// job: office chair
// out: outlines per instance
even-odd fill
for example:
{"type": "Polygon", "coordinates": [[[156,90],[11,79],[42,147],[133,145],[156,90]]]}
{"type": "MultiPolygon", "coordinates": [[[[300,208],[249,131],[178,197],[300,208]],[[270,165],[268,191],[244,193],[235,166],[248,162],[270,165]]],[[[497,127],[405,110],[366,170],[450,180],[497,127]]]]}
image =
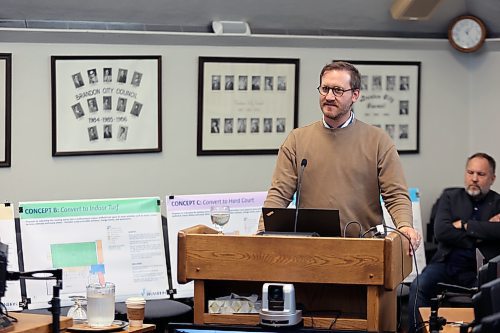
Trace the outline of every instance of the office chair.
{"type": "Polygon", "coordinates": [[[500,277],[500,255],[491,259],[479,268],[478,273],[478,288],[468,288],[440,283],[439,284],[441,291],[445,292],[446,296],[442,306],[451,307],[472,307],[473,303],[472,296],[481,290],[482,286],[500,277]]]}
{"type": "Polygon", "coordinates": [[[439,288],[443,297],[439,307],[465,308],[469,308],[473,306],[472,297],[473,295],[478,292],[478,288],[468,288],[460,286],[443,283],[438,283],[439,288]]]}

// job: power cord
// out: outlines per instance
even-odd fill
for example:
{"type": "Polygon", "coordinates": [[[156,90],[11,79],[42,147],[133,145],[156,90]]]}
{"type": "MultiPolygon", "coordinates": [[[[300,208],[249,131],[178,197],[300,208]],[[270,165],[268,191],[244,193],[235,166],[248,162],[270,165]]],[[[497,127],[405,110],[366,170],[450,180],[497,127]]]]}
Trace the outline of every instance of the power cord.
{"type": "Polygon", "coordinates": [[[332,330],[336,323],[339,317],[340,317],[342,313],[343,312],[339,311],[331,322],[329,327],[328,330],[332,330]]]}
{"type": "MultiPolygon", "coordinates": [[[[419,278],[418,265],[416,257],[416,252],[411,242],[411,240],[408,236],[397,229],[389,226],[386,226],[386,228],[392,230],[396,232],[400,235],[405,237],[408,240],[411,251],[413,255],[412,255],[415,267],[416,275],[415,279],[416,281],[416,287],[417,293],[416,293],[414,302],[413,307],[413,315],[415,319],[414,326],[415,324],[415,331],[418,332],[417,327],[416,319],[417,317],[417,301],[419,286],[419,278]]],[[[418,328],[421,330],[422,328],[423,327],[418,328]]]]}
{"type": "MultiPolygon", "coordinates": [[[[398,333],[401,329],[401,325],[402,311],[403,310],[402,305],[401,297],[398,298],[399,315],[399,319],[397,323],[397,325],[398,333]]],[[[401,256],[401,279],[402,281],[405,279],[404,274],[403,267],[404,263],[403,256],[401,256]]],[[[401,282],[400,285],[400,294],[401,296],[403,292],[404,282],[401,282]]],[[[400,242],[400,246],[402,250],[403,248],[403,239],[400,237],[399,236],[400,242]]]]}
{"type": "MultiPolygon", "coordinates": [[[[419,279],[418,266],[416,258],[416,252],[411,242],[411,240],[407,235],[403,233],[399,230],[395,228],[382,224],[382,228],[386,228],[393,231],[397,232],[400,235],[404,237],[408,240],[412,255],[415,267],[416,275],[416,285],[417,293],[413,306],[413,314],[415,319],[415,323],[414,324],[416,330],[417,306],[417,301],[419,286],[419,279]]],[[[378,226],[372,227],[362,234],[362,239],[367,234],[374,231],[379,230],[378,233],[380,232],[380,225],[378,226]]],[[[401,267],[403,269],[403,264],[401,267]]],[[[403,276],[403,271],[402,269],[402,274],[403,276]]],[[[402,257],[402,261],[403,263],[403,259],[402,257]]],[[[375,237],[377,234],[376,232],[375,237]]],[[[418,332],[418,330],[415,331],[418,332]]],[[[421,329],[423,328],[418,328],[421,329]]]]}
{"type": "Polygon", "coordinates": [[[419,332],[423,330],[426,326],[428,323],[429,325],[429,321],[424,321],[422,322],[421,322],[420,326],[417,326],[416,322],[415,325],[415,332],[419,332]]]}
{"type": "MultiPolygon", "coordinates": [[[[321,314],[319,313],[331,314],[333,311],[333,320],[332,318],[329,328],[327,329],[333,332],[333,328],[337,321],[342,315],[342,311],[340,310],[327,310],[325,311],[314,311],[314,314],[321,314]]],[[[310,314],[312,315],[303,315],[304,320],[307,316],[311,321],[311,328],[314,329],[316,328],[314,320],[315,316],[316,315],[310,314]]]]}
{"type": "Polygon", "coordinates": [[[365,236],[369,233],[374,231],[377,230],[377,227],[372,227],[370,228],[363,233],[361,234],[360,238],[365,238],[365,236]]]}
{"type": "MultiPolygon", "coordinates": [[[[14,317],[8,314],[8,311],[5,305],[1,302],[0,303],[0,319],[2,316],[8,319],[8,321],[12,322],[16,322],[18,321],[17,318],[14,317]]],[[[1,328],[1,324],[0,326],[1,328]]]]}
{"type": "Polygon", "coordinates": [[[360,223],[356,221],[352,221],[350,222],[349,222],[344,226],[343,235],[340,235],[345,238],[346,236],[346,232],[349,225],[353,224],[357,224],[359,228],[358,238],[362,238],[361,235],[362,227],[360,223]]]}

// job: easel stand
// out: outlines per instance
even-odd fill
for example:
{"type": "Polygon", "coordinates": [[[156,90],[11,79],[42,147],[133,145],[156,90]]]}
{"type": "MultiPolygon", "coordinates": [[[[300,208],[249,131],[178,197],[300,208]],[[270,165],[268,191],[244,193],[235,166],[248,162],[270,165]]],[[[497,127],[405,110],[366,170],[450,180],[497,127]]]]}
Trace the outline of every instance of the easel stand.
{"type": "Polygon", "coordinates": [[[259,325],[258,314],[208,314],[208,300],[234,292],[240,295],[260,294],[264,282],[294,283],[296,292],[296,303],[302,305],[305,327],[327,329],[379,331],[396,331],[396,288],[411,271],[411,257],[407,255],[408,242],[393,232],[383,239],[325,238],[307,237],[217,235],[217,231],[202,225],[179,231],[178,238],[178,279],[181,284],[194,279],[194,324],[224,324],[259,325]]]}

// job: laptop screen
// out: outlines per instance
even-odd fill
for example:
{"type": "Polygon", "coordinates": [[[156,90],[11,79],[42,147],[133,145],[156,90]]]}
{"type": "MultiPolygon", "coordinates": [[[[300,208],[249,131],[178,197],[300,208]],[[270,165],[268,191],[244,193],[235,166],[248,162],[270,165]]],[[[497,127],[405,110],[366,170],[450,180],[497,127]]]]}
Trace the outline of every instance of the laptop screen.
{"type": "Polygon", "coordinates": [[[339,210],[329,209],[299,208],[298,210],[296,231],[295,228],[295,221],[296,209],[292,208],[271,208],[263,207],[262,210],[265,228],[265,232],[292,233],[296,232],[305,233],[313,233],[323,237],[341,237],[339,210]]]}

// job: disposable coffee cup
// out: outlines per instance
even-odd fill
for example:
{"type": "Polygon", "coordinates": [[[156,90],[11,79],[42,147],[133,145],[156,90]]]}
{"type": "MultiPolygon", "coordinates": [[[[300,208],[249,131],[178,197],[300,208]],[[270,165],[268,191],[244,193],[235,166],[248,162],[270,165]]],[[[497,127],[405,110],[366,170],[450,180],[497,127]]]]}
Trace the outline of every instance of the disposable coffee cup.
{"type": "Polygon", "coordinates": [[[145,307],[146,302],[144,298],[140,297],[131,297],[126,300],[127,312],[127,316],[129,323],[129,327],[142,327],[144,319],[145,307]]]}

